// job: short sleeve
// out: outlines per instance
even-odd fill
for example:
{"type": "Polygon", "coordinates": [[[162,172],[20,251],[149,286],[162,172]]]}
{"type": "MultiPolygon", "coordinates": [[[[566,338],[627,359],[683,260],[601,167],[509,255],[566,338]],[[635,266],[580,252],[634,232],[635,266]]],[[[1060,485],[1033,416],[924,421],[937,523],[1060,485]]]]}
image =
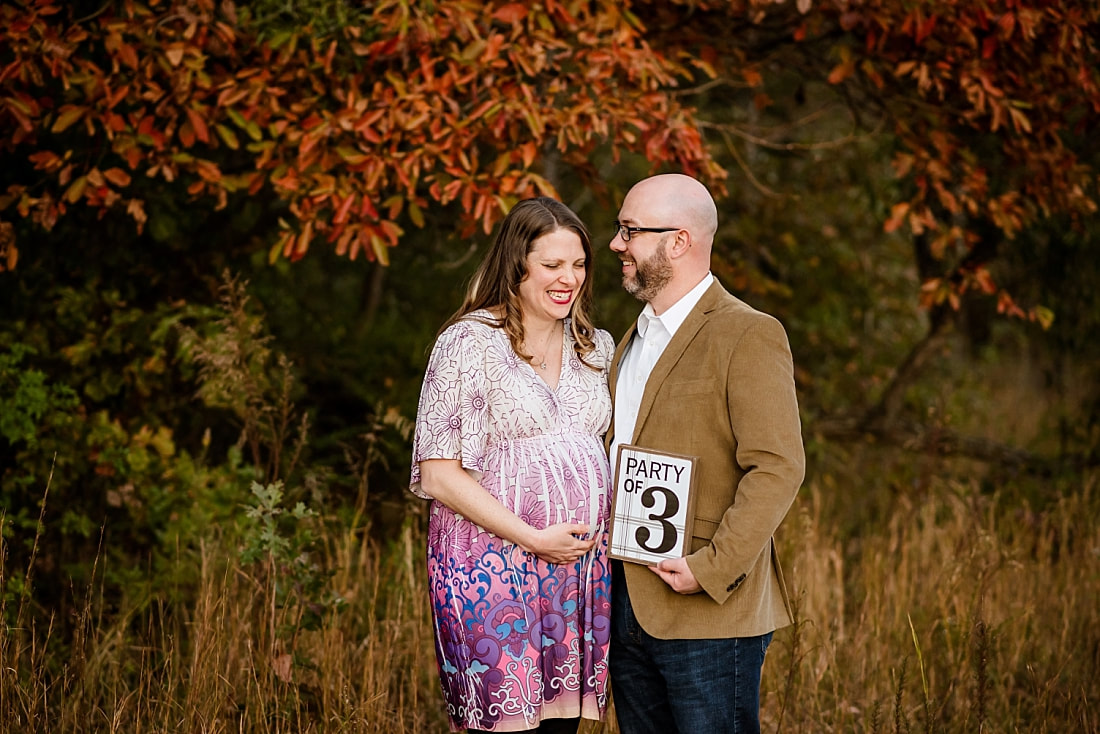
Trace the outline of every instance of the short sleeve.
{"type": "Polygon", "coordinates": [[[423,382],[418,406],[412,452],[410,491],[423,498],[430,498],[422,489],[419,462],[430,459],[459,459],[462,466],[479,479],[483,471],[488,417],[488,402],[486,396],[486,376],[484,364],[488,327],[469,321],[461,321],[449,327],[438,338],[431,353],[423,382]]]}

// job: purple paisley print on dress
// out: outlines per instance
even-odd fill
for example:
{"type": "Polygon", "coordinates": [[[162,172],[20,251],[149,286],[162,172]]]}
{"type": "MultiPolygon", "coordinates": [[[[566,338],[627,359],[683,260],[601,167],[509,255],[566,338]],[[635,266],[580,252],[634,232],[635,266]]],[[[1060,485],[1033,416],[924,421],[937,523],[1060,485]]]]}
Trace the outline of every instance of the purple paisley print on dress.
{"type": "MultiPolygon", "coordinates": [[[[533,729],[545,718],[566,717],[603,718],[607,701],[607,656],[610,612],[607,525],[610,509],[610,473],[602,441],[612,414],[606,376],[615,345],[607,331],[596,331],[596,349],[587,357],[594,371],[575,358],[568,323],[564,334],[562,371],[557,388],[550,388],[529,364],[515,354],[504,332],[469,318],[446,329],[433,348],[421,391],[413,449],[411,490],[422,497],[418,462],[435,458],[455,458],[491,495],[534,527],[569,521],[588,525],[598,539],[594,550],[571,565],[549,564],[466,520],[437,501],[431,503],[428,536],[428,572],[439,674],[452,730],[471,728],[501,732],[533,729]]],[[[473,315],[490,318],[484,310],[473,315]]]]}

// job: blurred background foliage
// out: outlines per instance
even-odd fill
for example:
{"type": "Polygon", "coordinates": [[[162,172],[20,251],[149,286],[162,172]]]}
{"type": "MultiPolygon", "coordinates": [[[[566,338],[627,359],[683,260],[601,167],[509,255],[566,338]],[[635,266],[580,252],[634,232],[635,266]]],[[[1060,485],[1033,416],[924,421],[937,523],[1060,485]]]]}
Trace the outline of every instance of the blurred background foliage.
{"type": "MultiPolygon", "coordinates": [[[[77,626],[85,591],[94,586],[107,614],[193,594],[200,569],[179,560],[198,557],[206,541],[247,551],[247,562],[295,568],[286,576],[317,604],[314,616],[341,606],[323,587],[328,573],[306,561],[324,524],[386,545],[423,521],[424,507],[407,493],[410,435],[424,366],[437,328],[456,307],[491,235],[460,236],[461,204],[457,201],[424,208],[422,227],[400,214],[404,234],[386,266],[371,258],[348,259],[318,245],[296,262],[270,256],[287,203],[267,194],[231,193],[224,208],[197,206],[181,188],[152,179],[142,185],[148,224],[139,235],[126,213],[75,207],[47,233],[26,218],[12,221],[19,266],[0,272],[0,523],[4,535],[4,611],[27,608],[63,629],[77,626]]],[[[919,238],[906,230],[884,231],[892,203],[907,195],[890,162],[899,146],[874,110],[861,109],[845,89],[825,82],[828,66],[805,63],[811,47],[777,58],[764,86],[710,85],[702,72],[689,96],[716,162],[727,174],[712,270],[731,292],[785,323],[794,353],[811,483],[836,490],[823,500],[853,540],[900,504],[919,503],[932,478],[966,481],[1029,513],[1041,513],[1095,470],[1100,454],[1100,268],[1097,224],[1054,215],[1017,233],[1012,246],[985,253],[998,282],[1026,307],[1045,306],[1055,314],[1050,327],[998,314],[992,297],[965,293],[958,308],[921,305],[921,285],[930,275],[919,238]]],[[[665,166],[601,145],[589,156],[600,184],[545,146],[535,167],[589,226],[595,246],[596,323],[619,338],[641,307],[618,287],[617,261],[607,248],[620,200],[633,182],[665,166]]],[[[273,36],[316,16],[320,36],[355,22],[356,10],[341,2],[259,2],[240,9],[241,23],[273,36]]],[[[27,161],[5,153],[0,189],[26,175],[27,161]]],[[[1087,135],[1065,141],[1094,166],[1100,163],[1087,135]]],[[[70,638],[63,631],[50,639],[63,647],[70,638]]]]}
{"type": "MultiPolygon", "coordinates": [[[[26,228],[19,268],[2,274],[0,356],[3,411],[2,460],[7,533],[29,540],[48,483],[49,549],[38,561],[63,578],[81,579],[84,560],[101,545],[127,559],[173,552],[210,522],[236,516],[253,462],[240,460],[242,416],[199,393],[198,364],[181,342],[181,326],[212,338],[227,312],[218,298],[228,272],[246,288],[256,331],[241,343],[267,338],[267,362],[243,363],[236,379],[271,379],[275,354],[285,357],[295,378],[293,398],[310,421],[302,466],[325,475],[322,501],[331,509],[365,507],[378,532],[398,528],[410,507],[406,494],[409,443],[393,426],[393,417],[413,418],[422,370],[436,330],[454,308],[490,237],[454,238],[447,206],[427,210],[424,228],[411,228],[386,266],[364,259],[352,262],[320,247],[298,263],[267,258],[276,210],[242,194],[219,213],[192,207],[167,193],[150,208],[150,227],[137,237],[120,217],[71,214],[47,235],[26,228]],[[211,494],[195,496],[196,483],[211,494]]],[[[794,350],[806,436],[819,457],[810,471],[852,471],[823,460],[875,439],[836,425],[869,410],[912,350],[929,332],[929,313],[918,306],[920,281],[910,238],[881,231],[893,178],[885,162],[889,140],[870,133],[841,141],[852,121],[836,104],[815,123],[810,143],[782,151],[742,143],[753,181],[730,159],[730,195],[722,200],[713,271],[735,294],[784,321],[794,350]]],[[[996,263],[1000,278],[1020,297],[1050,306],[1056,315],[1051,329],[997,315],[990,300],[975,297],[949,316],[953,329],[905,395],[905,410],[925,435],[938,427],[986,441],[994,452],[972,470],[999,472],[1006,457],[1035,457],[1035,485],[1020,485],[1035,502],[1051,498],[1046,481],[1055,469],[1072,471],[1097,452],[1096,326],[1100,313],[1094,233],[1069,231],[1053,221],[1019,235],[1027,242],[996,263]]],[[[619,337],[640,309],[617,285],[617,262],[606,247],[621,196],[649,170],[644,159],[601,162],[609,190],[600,198],[563,170],[552,180],[589,225],[596,247],[597,323],[619,337]]],[[[912,443],[882,448],[895,457],[897,480],[939,448],[912,443]]],[[[732,117],[752,103],[717,95],[710,102],[732,117]]],[[[820,105],[819,92],[809,91],[805,105],[820,105]]],[[[764,116],[756,125],[790,124],[764,116]]]]}
{"type": "MultiPolygon", "coordinates": [[[[2,277],[3,475],[8,533],[32,529],[47,482],[61,518],[42,563],[59,568],[102,544],[128,554],[150,550],[181,514],[235,513],[233,502],[197,503],[180,474],[243,470],[229,458],[242,430],[238,416],[197,396],[196,365],[179,343],[181,324],[208,334],[219,318],[218,295],[226,271],[245,282],[269,348],[288,359],[311,431],[304,463],[326,472],[327,500],[335,507],[361,504],[362,479],[349,469],[349,461],[372,475],[371,515],[390,507],[380,530],[404,514],[408,444],[384,426],[387,415],[413,416],[422,368],[435,331],[456,304],[490,237],[454,237],[455,204],[428,209],[423,228],[410,227],[387,267],[370,260],[351,261],[318,247],[299,263],[267,258],[282,205],[274,199],[237,194],[220,212],[193,206],[177,189],[152,184],[147,195],[148,228],[137,236],[124,215],[73,211],[48,234],[19,221],[20,264],[2,277]]],[[[891,138],[856,120],[834,89],[791,68],[763,90],[720,87],[696,95],[701,114],[712,117],[715,156],[729,173],[713,270],[732,291],[786,323],[795,353],[807,439],[831,443],[819,426],[867,412],[912,349],[929,333],[929,314],[917,306],[921,280],[910,235],[881,229],[897,183],[890,168],[891,138]],[[730,137],[720,126],[750,131],[770,145],[730,137]],[[753,101],[759,93],[784,102],[759,111],[753,101]]],[[[1026,302],[1048,304],[1057,316],[1050,330],[996,315],[990,298],[970,297],[951,319],[952,337],[908,390],[906,405],[914,420],[1004,444],[1006,452],[1032,452],[1070,466],[1096,454],[1095,334],[1099,312],[1094,232],[1074,231],[1053,219],[1018,235],[1023,242],[995,263],[1000,280],[1026,302]],[[1034,387],[1036,406],[1006,416],[996,395],[1021,380],[1034,387]]],[[[606,151],[595,157],[608,190],[595,193],[549,154],[543,171],[590,226],[597,249],[597,322],[618,337],[640,307],[617,288],[616,262],[605,247],[621,196],[652,167],[638,156],[611,161],[606,151]]],[[[276,4],[255,4],[252,22],[296,22],[276,4]]],[[[841,443],[865,440],[849,432],[841,443]]]]}

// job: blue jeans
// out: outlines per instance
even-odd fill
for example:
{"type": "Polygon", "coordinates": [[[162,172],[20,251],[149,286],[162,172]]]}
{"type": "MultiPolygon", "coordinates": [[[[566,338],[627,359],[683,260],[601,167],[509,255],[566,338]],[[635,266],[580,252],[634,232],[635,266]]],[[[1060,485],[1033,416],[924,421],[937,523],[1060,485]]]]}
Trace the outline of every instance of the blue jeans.
{"type": "Polygon", "coordinates": [[[612,625],[609,660],[614,706],[621,734],[759,734],[760,677],[765,654],[774,633],[748,638],[663,640],[652,637],[643,630],[634,615],[619,562],[614,561],[612,625]]]}

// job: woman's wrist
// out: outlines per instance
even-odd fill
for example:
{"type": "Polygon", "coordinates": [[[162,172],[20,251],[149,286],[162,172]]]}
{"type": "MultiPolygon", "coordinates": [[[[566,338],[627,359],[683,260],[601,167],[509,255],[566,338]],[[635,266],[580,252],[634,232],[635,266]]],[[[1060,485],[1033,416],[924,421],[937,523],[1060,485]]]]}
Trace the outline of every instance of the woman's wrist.
{"type": "Polygon", "coordinates": [[[530,525],[520,517],[520,530],[515,542],[523,550],[530,553],[537,553],[536,547],[538,543],[538,529],[530,525]]]}

